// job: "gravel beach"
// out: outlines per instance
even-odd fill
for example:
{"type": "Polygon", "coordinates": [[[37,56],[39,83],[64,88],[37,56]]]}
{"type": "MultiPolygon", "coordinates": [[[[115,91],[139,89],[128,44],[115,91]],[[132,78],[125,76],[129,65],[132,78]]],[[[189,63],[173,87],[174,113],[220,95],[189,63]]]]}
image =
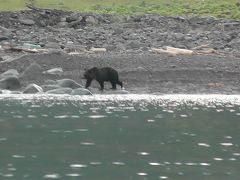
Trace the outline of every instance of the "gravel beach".
{"type": "MultiPolygon", "coordinates": [[[[37,9],[15,12],[0,12],[0,74],[13,69],[20,74],[16,76],[21,84],[18,91],[22,92],[29,84],[34,83],[41,87],[49,80],[71,79],[84,87],[85,81],[81,78],[85,68],[110,66],[118,70],[120,78],[123,82],[126,91],[139,94],[145,93],[162,94],[240,94],[240,20],[233,20],[217,19],[210,17],[203,18],[197,17],[166,17],[154,14],[127,16],[81,13],[56,10],[37,9]],[[192,49],[204,45],[215,51],[205,54],[179,55],[152,52],[152,48],[163,48],[167,46],[184,49],[192,49]]],[[[89,90],[94,93],[102,93],[97,90],[99,86],[95,81],[89,90]]],[[[106,89],[110,88],[110,84],[106,83],[106,89]]]]}

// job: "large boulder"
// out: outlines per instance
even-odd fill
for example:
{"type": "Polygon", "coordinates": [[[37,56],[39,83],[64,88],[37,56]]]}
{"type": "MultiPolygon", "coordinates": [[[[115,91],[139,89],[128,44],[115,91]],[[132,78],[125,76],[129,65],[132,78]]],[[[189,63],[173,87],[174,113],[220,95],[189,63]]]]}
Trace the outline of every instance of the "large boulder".
{"type": "Polygon", "coordinates": [[[45,93],[49,94],[69,94],[73,91],[72,90],[71,88],[60,88],[56,89],[50,90],[45,93]]]}
{"type": "Polygon", "coordinates": [[[0,90],[0,94],[22,94],[22,92],[18,91],[2,90],[0,90]]]}
{"type": "Polygon", "coordinates": [[[45,74],[54,74],[59,75],[63,74],[63,69],[60,67],[56,68],[53,68],[43,72],[45,74]]]}
{"type": "Polygon", "coordinates": [[[49,79],[44,81],[44,85],[56,85],[58,83],[54,80],[51,80],[49,79]]]}
{"type": "Polygon", "coordinates": [[[11,77],[11,76],[15,77],[19,77],[19,74],[17,70],[15,69],[10,69],[4,72],[5,73],[0,74],[0,78],[11,77]]]}
{"type": "Polygon", "coordinates": [[[32,79],[34,77],[38,75],[41,75],[42,73],[42,69],[40,65],[36,63],[33,63],[29,66],[28,66],[22,74],[21,77],[26,77],[24,78],[30,79],[28,78],[32,79]],[[33,77],[31,78],[29,77],[33,77]]]}
{"type": "Polygon", "coordinates": [[[57,80],[57,85],[61,87],[65,87],[73,89],[80,88],[82,88],[82,85],[79,84],[75,81],[71,79],[60,79],[62,80],[57,80]]]}
{"type": "Polygon", "coordinates": [[[42,85],[42,87],[44,92],[56,89],[61,88],[57,85],[53,84],[46,84],[42,85]]]}
{"type": "Polygon", "coordinates": [[[19,80],[18,77],[12,76],[8,76],[10,77],[5,77],[0,80],[0,88],[2,89],[15,90],[21,88],[21,85],[19,80]]]}
{"type": "Polygon", "coordinates": [[[42,93],[43,91],[42,87],[41,87],[36,84],[32,83],[33,84],[29,84],[24,90],[23,93],[25,94],[29,94],[42,93]]]}

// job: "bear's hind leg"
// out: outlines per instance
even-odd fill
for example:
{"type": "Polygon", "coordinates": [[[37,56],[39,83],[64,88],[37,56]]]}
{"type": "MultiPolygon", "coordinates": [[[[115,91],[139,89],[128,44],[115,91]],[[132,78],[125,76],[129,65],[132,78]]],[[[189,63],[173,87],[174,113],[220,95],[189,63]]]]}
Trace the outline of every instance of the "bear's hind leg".
{"type": "Polygon", "coordinates": [[[111,82],[112,88],[110,89],[116,89],[116,84],[118,83],[114,82],[111,82]]]}
{"type": "Polygon", "coordinates": [[[123,87],[123,86],[122,82],[118,80],[117,84],[121,86],[122,89],[123,87]]]}

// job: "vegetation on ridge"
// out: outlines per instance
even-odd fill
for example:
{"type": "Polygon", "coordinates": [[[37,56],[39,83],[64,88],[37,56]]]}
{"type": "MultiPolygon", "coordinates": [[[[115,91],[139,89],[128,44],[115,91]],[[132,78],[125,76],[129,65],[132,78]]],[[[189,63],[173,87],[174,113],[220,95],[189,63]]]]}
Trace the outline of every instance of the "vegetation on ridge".
{"type": "Polygon", "coordinates": [[[0,0],[0,10],[21,10],[26,8],[24,4],[29,3],[35,6],[45,8],[54,8],[68,10],[88,12],[104,13],[119,14],[133,14],[154,13],[158,13],[162,15],[167,15],[172,16],[181,15],[211,16],[225,18],[240,19],[240,0],[176,0],[120,0],[122,1],[114,0],[70,0],[7,0],[0,0]]]}

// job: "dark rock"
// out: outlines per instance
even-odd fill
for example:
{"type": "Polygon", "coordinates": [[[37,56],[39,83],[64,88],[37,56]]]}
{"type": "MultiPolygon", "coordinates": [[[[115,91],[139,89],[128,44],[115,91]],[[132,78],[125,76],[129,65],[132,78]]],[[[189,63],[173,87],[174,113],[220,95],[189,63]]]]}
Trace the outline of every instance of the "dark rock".
{"type": "MultiPolygon", "coordinates": [[[[65,18],[65,21],[69,23],[75,21],[76,21],[80,19],[81,21],[82,17],[77,13],[72,13],[71,15],[65,18]]],[[[63,18],[62,21],[64,20],[63,18]]]]}
{"type": "Polygon", "coordinates": [[[29,84],[23,91],[24,94],[29,94],[42,93],[43,91],[43,89],[39,86],[37,84],[31,83],[33,84],[29,84]]]}
{"type": "Polygon", "coordinates": [[[62,80],[57,80],[57,85],[61,87],[67,87],[72,89],[81,88],[82,88],[82,85],[79,84],[75,81],[71,79],[60,79],[62,80]]]}
{"type": "Polygon", "coordinates": [[[71,28],[75,28],[79,25],[81,24],[82,20],[75,20],[77,21],[73,21],[69,23],[68,24],[67,26],[71,28]]]}
{"type": "Polygon", "coordinates": [[[60,88],[56,89],[50,90],[45,93],[49,94],[69,94],[73,91],[72,90],[71,88],[60,88]]]}
{"type": "Polygon", "coordinates": [[[0,88],[2,89],[15,90],[21,88],[21,85],[19,80],[18,77],[12,76],[8,76],[10,77],[6,77],[0,80],[0,88]]]}
{"type": "Polygon", "coordinates": [[[5,36],[0,36],[0,42],[6,40],[10,39],[9,38],[5,36]]]}

